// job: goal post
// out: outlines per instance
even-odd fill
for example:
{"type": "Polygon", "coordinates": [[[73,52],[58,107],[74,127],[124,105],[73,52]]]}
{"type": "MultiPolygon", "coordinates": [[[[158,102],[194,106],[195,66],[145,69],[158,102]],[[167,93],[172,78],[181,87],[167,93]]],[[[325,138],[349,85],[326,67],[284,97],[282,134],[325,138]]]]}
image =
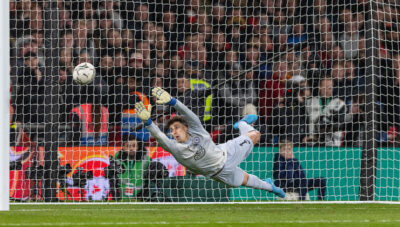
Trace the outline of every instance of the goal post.
{"type": "MultiPolygon", "coordinates": [[[[12,120],[21,127],[13,132],[9,147],[11,160],[1,157],[1,190],[9,190],[11,201],[42,202],[229,202],[280,202],[273,193],[244,187],[231,188],[219,182],[192,172],[162,148],[144,126],[134,110],[135,103],[142,101],[146,107],[153,104],[152,121],[172,140],[166,122],[179,113],[169,106],[157,105],[150,91],[154,87],[161,87],[190,108],[199,118],[215,144],[222,144],[241,135],[232,125],[247,114],[256,114],[260,117],[253,126],[262,133],[260,141],[238,166],[245,171],[262,179],[270,178],[287,192],[287,200],[363,201],[400,201],[400,5],[394,0],[343,1],[321,0],[228,0],[151,0],[135,1],[33,0],[21,1],[11,0],[9,10],[11,27],[2,29],[10,32],[10,40],[1,44],[8,48],[11,41],[12,106],[15,110],[12,120]],[[72,76],[75,66],[87,61],[95,67],[94,81],[88,84],[76,83],[72,76]],[[294,149],[286,153],[282,150],[289,147],[294,149]],[[11,182],[11,189],[4,188],[11,182]]],[[[3,56],[1,70],[9,71],[9,59],[3,56]]],[[[0,112],[8,111],[9,95],[1,95],[7,100],[0,112]]],[[[9,77],[0,85],[9,87],[9,77]]],[[[0,191],[1,196],[9,195],[0,191]]]]}
{"type": "Polygon", "coordinates": [[[10,138],[9,134],[10,122],[9,120],[10,116],[9,108],[10,110],[10,59],[9,52],[10,48],[9,33],[10,28],[9,23],[9,1],[4,1],[0,3],[0,29],[3,33],[0,39],[0,49],[2,50],[0,54],[0,69],[2,75],[0,79],[0,119],[2,119],[0,122],[0,145],[1,143],[0,161],[0,211],[9,210],[9,160],[10,138]]]}
{"type": "Polygon", "coordinates": [[[378,30],[377,23],[374,19],[374,13],[377,5],[372,0],[369,5],[369,12],[365,14],[365,21],[366,37],[370,37],[366,41],[366,73],[365,77],[366,83],[366,110],[370,110],[367,114],[366,140],[363,145],[363,150],[361,159],[360,184],[360,201],[371,201],[375,200],[375,188],[378,146],[376,141],[378,120],[376,112],[377,92],[377,88],[378,78],[377,80],[378,70],[377,54],[378,46],[378,30]]]}

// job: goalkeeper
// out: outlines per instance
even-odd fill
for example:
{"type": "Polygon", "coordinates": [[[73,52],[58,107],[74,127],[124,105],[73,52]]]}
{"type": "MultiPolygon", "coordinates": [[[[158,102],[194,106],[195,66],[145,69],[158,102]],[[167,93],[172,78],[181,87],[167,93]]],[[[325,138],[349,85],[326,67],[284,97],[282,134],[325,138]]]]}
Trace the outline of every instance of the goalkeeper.
{"type": "Polygon", "coordinates": [[[156,138],[161,147],[172,154],[176,160],[194,173],[203,175],[224,183],[231,187],[238,187],[242,185],[248,187],[272,192],[278,196],[284,198],[286,193],[280,188],[275,186],[270,178],[264,181],[260,180],[257,176],[247,173],[237,166],[249,155],[255,145],[259,140],[261,134],[250,125],[258,119],[257,115],[248,115],[234,124],[234,128],[240,130],[240,136],[223,144],[215,145],[207,131],[203,127],[198,117],[189,109],[178,100],[172,97],[166,91],[156,86],[152,91],[152,95],[156,97],[158,104],[168,104],[174,107],[182,116],[177,116],[171,119],[167,125],[170,130],[174,140],[169,139],[150,119],[150,115],[151,109],[147,110],[142,102],[136,103],[135,108],[138,115],[152,135],[156,138]]]}

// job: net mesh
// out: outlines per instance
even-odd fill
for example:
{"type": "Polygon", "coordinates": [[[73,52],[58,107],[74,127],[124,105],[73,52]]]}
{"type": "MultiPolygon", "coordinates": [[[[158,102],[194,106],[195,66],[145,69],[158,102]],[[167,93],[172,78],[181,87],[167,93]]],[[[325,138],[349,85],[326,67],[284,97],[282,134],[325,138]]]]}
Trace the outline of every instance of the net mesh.
{"type": "Polygon", "coordinates": [[[400,125],[399,80],[399,5],[397,1],[335,0],[265,0],[243,1],[239,0],[87,1],[10,0],[11,54],[11,99],[10,199],[18,201],[111,201],[192,202],[275,201],[278,197],[265,191],[241,187],[233,188],[189,170],[163,149],[143,125],[134,109],[135,103],[142,101],[147,108],[152,105],[153,123],[172,139],[166,122],[178,113],[167,105],[156,104],[150,90],[155,86],[163,88],[187,106],[198,116],[214,143],[221,144],[240,136],[232,125],[247,114],[256,114],[260,117],[253,125],[261,134],[260,140],[239,167],[261,179],[272,178],[276,185],[284,189],[288,200],[327,200],[334,201],[371,199],[397,201],[399,197],[400,158],[398,146],[400,125]],[[79,85],[72,77],[75,66],[86,61],[95,67],[94,81],[87,85],[79,85]]]}

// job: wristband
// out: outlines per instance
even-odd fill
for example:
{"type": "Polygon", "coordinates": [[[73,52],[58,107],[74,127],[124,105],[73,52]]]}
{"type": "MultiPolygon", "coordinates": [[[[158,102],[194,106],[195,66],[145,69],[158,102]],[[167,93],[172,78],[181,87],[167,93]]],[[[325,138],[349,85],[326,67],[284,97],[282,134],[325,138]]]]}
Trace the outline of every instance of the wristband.
{"type": "Polygon", "coordinates": [[[152,121],[150,117],[146,122],[144,122],[145,127],[146,126],[150,126],[152,123],[152,121]]]}
{"type": "Polygon", "coordinates": [[[169,105],[174,106],[177,102],[177,100],[175,98],[171,97],[171,99],[168,103],[169,105]]]}

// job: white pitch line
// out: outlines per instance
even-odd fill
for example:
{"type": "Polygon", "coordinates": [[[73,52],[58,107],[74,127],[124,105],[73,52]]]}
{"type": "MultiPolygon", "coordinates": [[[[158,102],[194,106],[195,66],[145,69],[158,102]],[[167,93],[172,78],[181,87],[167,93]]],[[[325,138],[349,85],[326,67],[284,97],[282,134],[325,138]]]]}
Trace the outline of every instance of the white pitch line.
{"type": "MultiPolygon", "coordinates": [[[[294,207],[293,208],[283,207],[235,207],[233,208],[224,208],[224,210],[285,210],[298,209],[294,207]]],[[[101,208],[102,211],[160,211],[165,210],[165,208],[101,208]]],[[[52,211],[55,209],[46,209],[39,208],[37,209],[22,209],[10,210],[13,212],[35,212],[52,211]]],[[[198,211],[202,210],[200,206],[200,209],[194,208],[168,208],[168,211],[198,211]]],[[[339,209],[363,210],[368,210],[371,208],[361,207],[344,207],[339,209]]],[[[71,208],[73,209],[68,209],[68,211],[91,211],[94,209],[92,208],[71,208]]],[[[373,209],[384,210],[390,210],[395,209],[392,207],[378,207],[373,209]]],[[[304,210],[319,210],[322,208],[312,207],[305,207],[301,209],[304,210]]],[[[323,208],[326,209],[337,209],[333,207],[331,208],[323,208]]]]}
{"type": "MultiPolygon", "coordinates": [[[[185,208],[170,208],[166,209],[160,208],[125,208],[127,209],[119,208],[102,208],[99,210],[104,211],[164,211],[162,210],[171,211],[200,211],[205,209],[185,208]]],[[[278,209],[270,207],[271,208],[256,207],[252,207],[254,208],[224,208],[224,210],[263,210],[270,209],[279,210],[283,210],[298,209],[296,208],[278,208],[278,209]]],[[[12,210],[12,212],[39,212],[48,211],[52,211],[55,209],[19,209],[17,210],[12,210]]],[[[68,211],[93,211],[93,208],[86,208],[88,209],[80,208],[71,209],[68,209],[68,211]]],[[[320,210],[320,208],[309,208],[312,209],[316,209],[320,210]]]]}
{"type": "Polygon", "coordinates": [[[71,222],[55,223],[46,222],[40,223],[1,223],[0,226],[73,226],[96,225],[108,226],[117,225],[169,225],[173,224],[177,225],[198,224],[319,224],[317,223],[326,224],[324,223],[331,224],[339,224],[346,223],[344,224],[355,223],[353,224],[360,223],[389,223],[393,222],[400,223],[400,220],[362,220],[358,221],[350,220],[333,220],[329,221],[325,220],[297,220],[293,221],[287,220],[283,220],[281,221],[270,221],[272,222],[265,221],[261,222],[253,221],[241,221],[237,222],[229,221],[217,221],[213,222],[209,221],[204,221],[182,222],[169,222],[165,221],[153,222],[100,222],[96,223],[96,222],[75,223],[71,222]]]}

